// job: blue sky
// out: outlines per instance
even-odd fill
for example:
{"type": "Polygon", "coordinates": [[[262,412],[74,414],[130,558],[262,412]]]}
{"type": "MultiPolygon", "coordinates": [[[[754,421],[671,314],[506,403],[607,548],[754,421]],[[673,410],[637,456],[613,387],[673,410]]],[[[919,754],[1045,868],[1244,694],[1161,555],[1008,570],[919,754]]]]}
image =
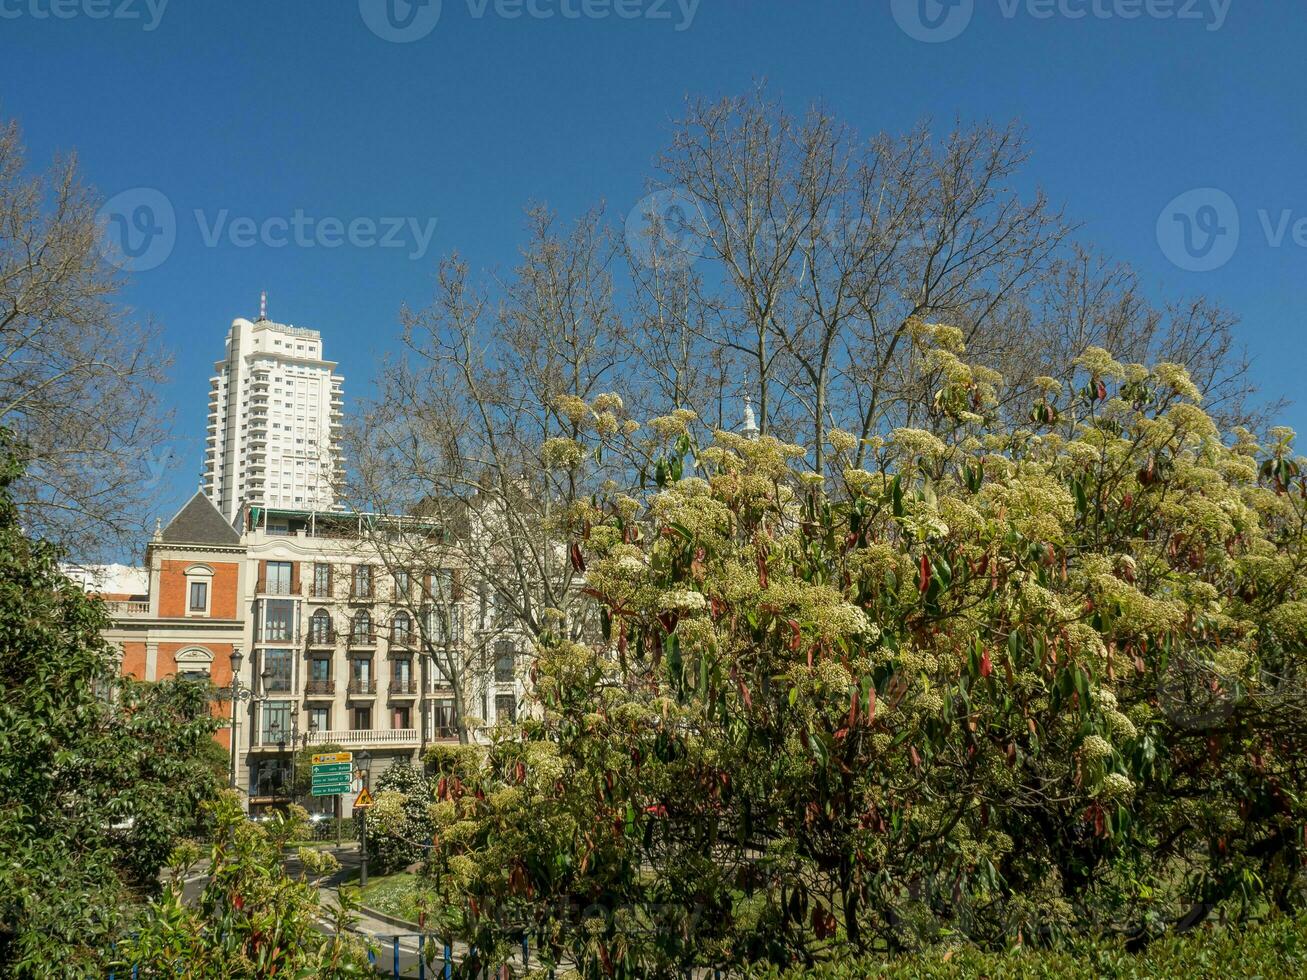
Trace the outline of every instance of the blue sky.
{"type": "MultiPolygon", "coordinates": [[[[176,238],[164,261],[136,274],[127,298],[141,313],[160,320],[176,361],[167,401],[176,409],[179,457],[162,477],[160,511],[169,512],[198,484],[208,377],[232,317],[253,314],[266,287],[272,318],[323,330],[328,356],[341,362],[348,395],[364,394],[376,359],[394,339],[400,304],[425,302],[436,257],[457,248],[478,268],[508,268],[522,239],[522,206],[539,199],[568,217],[601,199],[619,221],[639,199],[686,95],[739,95],[760,79],[796,110],[818,98],[863,133],[908,128],[920,119],[1024,121],[1035,153],[1025,175],[1084,225],[1083,237],[1139,267],[1147,287],[1168,294],[1206,291],[1237,311],[1263,387],[1296,399],[1306,361],[1303,312],[1307,289],[1307,110],[1300,67],[1307,44],[1307,9],[1299,3],[1246,0],[951,0],[623,0],[456,0],[410,9],[405,1],[0,0],[0,115],[19,118],[35,164],[76,147],[87,177],[107,197],[141,186],[159,191],[176,211],[176,238]],[[298,211],[311,220],[409,218],[400,248],[242,245],[234,219],[291,219],[298,211]],[[1173,198],[1197,188],[1216,189],[1183,199],[1200,236],[1219,228],[1218,248],[1172,262],[1181,225],[1163,213],[1173,198]],[[411,14],[419,39],[399,43],[381,37],[411,14]],[[1159,245],[1159,215],[1174,234],[1159,245]],[[415,244],[435,222],[426,254],[415,244]],[[223,221],[215,245],[204,240],[223,221]]],[[[1286,419],[1303,430],[1307,409],[1299,403],[1286,419]]]]}

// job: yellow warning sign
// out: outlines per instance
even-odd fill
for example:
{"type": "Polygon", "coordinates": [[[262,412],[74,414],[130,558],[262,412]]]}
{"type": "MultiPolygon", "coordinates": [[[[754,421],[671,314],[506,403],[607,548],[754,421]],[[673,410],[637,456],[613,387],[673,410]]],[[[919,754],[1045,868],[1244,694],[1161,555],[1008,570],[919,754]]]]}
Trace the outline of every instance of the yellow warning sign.
{"type": "Polygon", "coordinates": [[[370,807],[374,805],[373,799],[367,788],[363,788],[353,804],[354,808],[361,808],[370,807]]]}
{"type": "Polygon", "coordinates": [[[311,765],[329,764],[332,763],[348,763],[352,761],[352,753],[348,752],[334,752],[332,753],[324,753],[312,755],[311,765]]]}

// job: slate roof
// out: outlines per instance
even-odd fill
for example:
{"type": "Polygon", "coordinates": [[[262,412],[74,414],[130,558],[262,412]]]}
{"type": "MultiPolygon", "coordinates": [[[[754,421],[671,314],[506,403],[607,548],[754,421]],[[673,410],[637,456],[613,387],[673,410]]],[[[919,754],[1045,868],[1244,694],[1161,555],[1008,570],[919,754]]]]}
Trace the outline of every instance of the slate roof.
{"type": "Polygon", "coordinates": [[[161,532],[161,541],[168,543],[238,545],[241,539],[239,534],[204,493],[198,491],[161,532]]]}

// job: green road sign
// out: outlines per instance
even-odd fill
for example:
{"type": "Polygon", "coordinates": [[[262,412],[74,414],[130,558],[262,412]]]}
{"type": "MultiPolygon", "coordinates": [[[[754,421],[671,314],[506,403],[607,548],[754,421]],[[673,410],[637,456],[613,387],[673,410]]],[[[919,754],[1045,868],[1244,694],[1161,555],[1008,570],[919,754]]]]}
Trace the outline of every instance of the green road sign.
{"type": "Polygon", "coordinates": [[[338,763],[316,764],[312,766],[312,774],[315,779],[321,776],[335,774],[350,774],[353,765],[349,762],[338,763]]]}
{"type": "Polygon", "coordinates": [[[314,774],[311,781],[315,784],[324,783],[349,783],[352,778],[352,774],[348,771],[343,772],[326,774],[314,774]]]}
{"type": "Polygon", "coordinates": [[[349,792],[349,784],[322,786],[316,784],[312,787],[311,795],[317,797],[341,795],[349,792]]]}

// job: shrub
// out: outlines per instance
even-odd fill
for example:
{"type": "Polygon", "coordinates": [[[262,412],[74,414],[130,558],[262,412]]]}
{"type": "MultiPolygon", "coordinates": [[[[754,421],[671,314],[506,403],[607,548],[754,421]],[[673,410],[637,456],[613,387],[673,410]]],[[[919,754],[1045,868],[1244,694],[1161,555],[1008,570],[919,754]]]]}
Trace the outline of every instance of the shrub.
{"type": "MultiPolygon", "coordinates": [[[[923,424],[860,439],[832,433],[833,473],[805,472],[802,447],[720,431],[705,445],[684,419],[654,426],[652,486],[634,499],[599,487],[593,503],[573,509],[562,526],[597,607],[603,643],[543,636],[536,663],[536,711],[514,731],[497,731],[485,768],[438,788],[432,873],[447,902],[462,904],[462,938],[496,956],[527,931],[546,957],[571,959],[585,974],[670,972],[694,966],[810,962],[827,955],[915,951],[945,940],[987,949],[1062,945],[1093,934],[1143,941],[1221,913],[1236,923],[1263,909],[1302,907],[1307,721],[1301,682],[1307,622],[1307,489],[1287,430],[1273,430],[1263,445],[1246,432],[1218,433],[1182,368],[1117,364],[1104,350],[1086,351],[1071,395],[1059,399],[1055,382],[1023,407],[994,375],[961,362],[957,330],[915,323],[910,340],[941,381],[923,424]]],[[[595,454],[641,450],[597,432],[595,454]]]]}
{"type": "Polygon", "coordinates": [[[375,803],[368,816],[368,836],[369,858],[377,874],[391,874],[425,858],[431,834],[431,823],[426,810],[432,798],[431,786],[425,773],[406,763],[397,763],[377,777],[375,803]]]}

